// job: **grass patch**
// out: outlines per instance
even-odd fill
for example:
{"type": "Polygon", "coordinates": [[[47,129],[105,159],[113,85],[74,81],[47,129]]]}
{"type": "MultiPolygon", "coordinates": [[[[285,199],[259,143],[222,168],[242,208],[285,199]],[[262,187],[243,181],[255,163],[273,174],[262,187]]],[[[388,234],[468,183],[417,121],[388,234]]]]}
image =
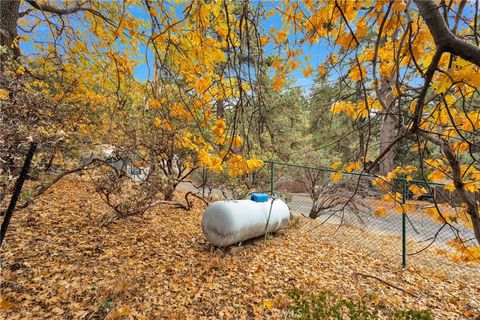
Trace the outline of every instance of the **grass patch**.
{"type": "MultiPolygon", "coordinates": [[[[342,298],[329,291],[322,291],[317,294],[312,294],[305,296],[295,290],[291,295],[294,302],[291,306],[291,310],[293,314],[293,319],[304,320],[329,319],[336,320],[342,320],[346,319],[355,320],[372,320],[380,318],[379,311],[380,306],[372,305],[368,303],[368,296],[363,297],[361,300],[356,301],[342,298]]],[[[428,310],[404,310],[394,312],[387,318],[394,320],[433,320],[433,314],[428,310]]]]}

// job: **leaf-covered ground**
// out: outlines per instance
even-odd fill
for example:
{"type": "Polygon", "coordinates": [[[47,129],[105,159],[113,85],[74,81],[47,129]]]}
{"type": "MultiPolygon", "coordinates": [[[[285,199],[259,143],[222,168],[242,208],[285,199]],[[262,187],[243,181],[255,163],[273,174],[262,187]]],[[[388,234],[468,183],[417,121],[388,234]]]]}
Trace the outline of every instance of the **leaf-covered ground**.
{"type": "Polygon", "coordinates": [[[269,238],[267,242],[258,240],[224,250],[213,249],[203,237],[200,221],[204,206],[198,201],[190,212],[161,206],[148,212],[142,217],[134,217],[105,226],[99,223],[107,210],[88,182],[71,179],[60,182],[34,205],[15,213],[1,253],[0,318],[13,319],[104,319],[126,318],[219,319],[288,318],[289,293],[293,290],[315,292],[326,289],[355,300],[368,293],[371,301],[384,306],[385,310],[400,309],[432,309],[437,319],[460,319],[480,313],[480,275],[468,272],[451,274],[428,268],[399,268],[398,262],[380,258],[339,242],[324,241],[318,235],[322,233],[321,226],[310,232],[304,232],[310,221],[301,217],[287,229],[269,238]]]}

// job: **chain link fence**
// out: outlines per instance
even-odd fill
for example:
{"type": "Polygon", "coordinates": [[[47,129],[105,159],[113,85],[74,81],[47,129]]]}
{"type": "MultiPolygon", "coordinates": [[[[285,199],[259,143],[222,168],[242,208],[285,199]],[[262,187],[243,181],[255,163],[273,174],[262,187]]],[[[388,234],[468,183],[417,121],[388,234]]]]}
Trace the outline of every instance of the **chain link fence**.
{"type": "Polygon", "coordinates": [[[413,267],[420,266],[445,270],[452,272],[458,271],[463,273],[467,270],[480,273],[480,259],[467,249],[478,246],[473,231],[468,225],[468,217],[461,207],[461,202],[454,192],[446,191],[443,184],[404,178],[396,178],[386,181],[365,173],[350,171],[341,171],[328,168],[319,168],[269,161],[265,161],[266,165],[262,172],[263,177],[269,176],[269,192],[286,200],[294,216],[302,216],[311,218],[310,222],[301,226],[304,232],[316,235],[324,241],[345,245],[357,250],[363,250],[393,261],[404,267],[413,267]]]}

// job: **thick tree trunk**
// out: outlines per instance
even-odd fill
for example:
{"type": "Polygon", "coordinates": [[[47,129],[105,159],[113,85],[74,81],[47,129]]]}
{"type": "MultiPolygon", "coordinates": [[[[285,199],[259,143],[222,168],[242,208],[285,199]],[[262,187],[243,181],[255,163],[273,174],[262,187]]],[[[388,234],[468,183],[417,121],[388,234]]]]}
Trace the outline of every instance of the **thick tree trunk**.
{"type": "MultiPolygon", "coordinates": [[[[384,114],[382,115],[380,129],[380,147],[379,154],[382,154],[391,144],[396,138],[396,121],[394,116],[394,112],[396,109],[394,105],[392,105],[394,99],[391,90],[390,81],[385,78],[382,81],[381,92],[382,98],[386,105],[390,109],[384,110],[384,114]]],[[[396,156],[396,151],[395,147],[389,150],[382,159],[379,163],[379,173],[384,176],[394,169],[394,160],[396,156]]]]}
{"type": "MultiPolygon", "coordinates": [[[[382,122],[380,130],[380,154],[395,140],[395,120],[390,116],[386,115],[382,117],[382,122]]],[[[386,175],[393,170],[394,166],[394,161],[396,154],[395,148],[393,148],[387,152],[379,164],[379,173],[382,175],[386,175]]]]}
{"type": "Polygon", "coordinates": [[[217,119],[224,118],[225,116],[225,111],[224,100],[222,99],[218,99],[216,102],[216,109],[217,119]]]}
{"type": "MultiPolygon", "coordinates": [[[[17,23],[19,15],[20,0],[0,0],[0,46],[11,46],[18,35],[17,30],[17,23]]],[[[14,47],[13,49],[16,56],[20,55],[19,47],[14,47]]]]}

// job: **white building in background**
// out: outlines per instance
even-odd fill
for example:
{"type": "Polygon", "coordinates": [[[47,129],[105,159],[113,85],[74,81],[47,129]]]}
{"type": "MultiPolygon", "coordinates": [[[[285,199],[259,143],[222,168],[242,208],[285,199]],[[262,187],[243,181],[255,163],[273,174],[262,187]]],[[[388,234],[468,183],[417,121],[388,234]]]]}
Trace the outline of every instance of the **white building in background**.
{"type": "Polygon", "coordinates": [[[92,150],[85,152],[84,160],[88,161],[95,158],[101,159],[106,161],[110,165],[120,172],[122,172],[133,181],[136,182],[145,181],[150,173],[151,169],[149,166],[145,167],[138,167],[115,155],[116,147],[111,145],[104,144],[95,146],[92,150]]]}

